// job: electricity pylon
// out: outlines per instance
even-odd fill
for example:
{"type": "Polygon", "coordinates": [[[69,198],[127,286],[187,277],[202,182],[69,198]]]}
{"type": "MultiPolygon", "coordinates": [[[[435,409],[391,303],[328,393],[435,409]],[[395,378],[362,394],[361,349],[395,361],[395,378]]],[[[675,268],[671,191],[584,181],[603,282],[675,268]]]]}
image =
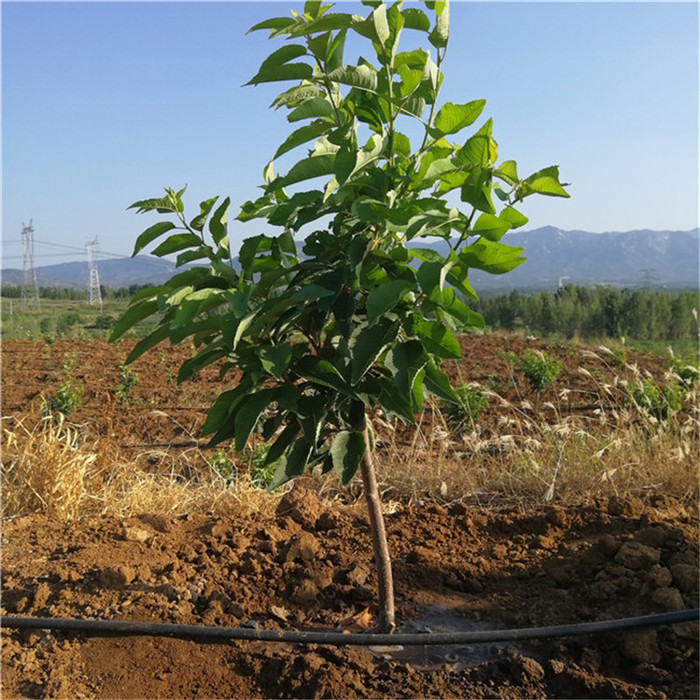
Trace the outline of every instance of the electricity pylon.
{"type": "Polygon", "coordinates": [[[89,270],[88,300],[90,305],[98,303],[102,312],[102,302],[99,278],[95,257],[95,250],[97,246],[97,237],[92,241],[86,243],[87,256],[88,260],[89,270]]]}
{"type": "Polygon", "coordinates": [[[30,285],[32,290],[31,295],[31,304],[35,309],[39,309],[39,297],[36,273],[34,266],[33,251],[33,227],[31,219],[28,226],[22,225],[22,237],[24,245],[23,268],[23,278],[21,290],[21,305],[22,309],[26,309],[29,304],[29,291],[30,285]]]}

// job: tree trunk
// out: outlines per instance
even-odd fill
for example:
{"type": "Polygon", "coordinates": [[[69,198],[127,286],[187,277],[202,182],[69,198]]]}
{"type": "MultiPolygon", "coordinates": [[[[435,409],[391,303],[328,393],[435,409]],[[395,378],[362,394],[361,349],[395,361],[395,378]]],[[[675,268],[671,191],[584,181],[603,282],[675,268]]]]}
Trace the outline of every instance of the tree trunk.
{"type": "Polygon", "coordinates": [[[390,556],[387,543],[386,532],[381,506],[381,501],[378,490],[369,434],[366,418],[363,413],[362,425],[358,426],[364,434],[365,452],[360,465],[360,469],[371,529],[378,584],[379,611],[378,628],[379,633],[393,633],[395,629],[395,616],[393,582],[390,556]]]}

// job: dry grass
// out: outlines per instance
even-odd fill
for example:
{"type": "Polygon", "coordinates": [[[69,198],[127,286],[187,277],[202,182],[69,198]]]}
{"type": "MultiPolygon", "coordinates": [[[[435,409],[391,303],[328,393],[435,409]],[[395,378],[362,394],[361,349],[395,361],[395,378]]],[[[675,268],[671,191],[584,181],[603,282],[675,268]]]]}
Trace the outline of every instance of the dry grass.
{"type": "MultiPolygon", "coordinates": [[[[616,374],[607,383],[581,368],[598,409],[581,416],[569,410],[570,390],[561,387],[555,401],[510,403],[497,393],[483,388],[498,416],[498,425],[489,431],[467,420],[456,430],[436,404],[429,404],[413,429],[402,429],[377,417],[374,421],[378,447],[375,457],[385,508],[390,511],[425,497],[447,503],[461,498],[482,504],[504,499],[530,505],[545,502],[573,503],[585,495],[661,492],[688,502],[698,498],[698,455],[700,451],[700,407],[698,403],[698,382],[685,388],[681,404],[662,418],[645,406],[639,393],[650,378],[634,365],[616,363],[616,374]]],[[[200,512],[227,514],[271,513],[280,499],[255,486],[245,474],[224,477],[198,446],[178,455],[177,469],[172,451],[152,449],[128,458],[108,438],[100,437],[89,427],[45,420],[28,428],[23,419],[4,418],[2,466],[2,513],[6,518],[40,511],[59,520],[104,513],[125,516],[142,513],[169,515],[200,512]]],[[[325,502],[357,503],[361,496],[359,478],[343,489],[335,476],[313,475],[309,480],[325,502]]],[[[598,359],[613,358],[613,352],[601,346],[596,353],[584,351],[598,359]]],[[[677,385],[683,379],[670,371],[662,381],[677,385]]]]}
{"type": "Polygon", "coordinates": [[[4,419],[13,425],[3,430],[2,481],[2,513],[4,517],[14,517],[40,512],[61,520],[84,516],[110,514],[123,517],[143,513],[178,515],[186,513],[209,512],[228,515],[272,512],[279,498],[256,488],[243,476],[234,483],[224,483],[220,476],[212,471],[209,479],[184,479],[176,475],[149,473],[133,461],[126,461],[107,440],[85,441],[85,432],[61,418],[56,422],[47,419],[29,429],[18,419],[4,419]]]}

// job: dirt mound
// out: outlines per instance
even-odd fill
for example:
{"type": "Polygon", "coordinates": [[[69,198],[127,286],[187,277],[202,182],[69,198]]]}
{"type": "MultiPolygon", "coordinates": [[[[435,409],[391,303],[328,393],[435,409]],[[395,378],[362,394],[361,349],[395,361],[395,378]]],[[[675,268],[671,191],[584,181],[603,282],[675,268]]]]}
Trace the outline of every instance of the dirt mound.
{"type": "MultiPolygon", "coordinates": [[[[313,505],[314,494],[298,493],[281,502],[276,516],[232,519],[211,516],[92,518],[59,523],[35,515],[4,522],[2,536],[2,614],[127,620],[230,626],[253,625],[273,629],[335,629],[354,619],[365,626],[370,623],[376,585],[369,533],[362,510],[343,508],[327,511],[317,502],[313,518],[295,517],[300,499],[313,505]]],[[[452,650],[440,656],[425,648],[423,659],[386,658],[365,648],[279,645],[250,642],[209,644],[165,638],[125,637],[92,638],[76,633],[3,631],[2,641],[2,697],[74,697],[165,698],[203,697],[698,697],[697,625],[687,624],[639,631],[452,650]]],[[[389,544],[393,556],[400,629],[418,629],[436,610],[467,625],[493,628],[544,625],[617,618],[698,606],[697,518],[669,498],[650,497],[645,502],[630,498],[590,501],[577,507],[531,510],[479,511],[462,504],[417,506],[387,516],[389,544]]]]}

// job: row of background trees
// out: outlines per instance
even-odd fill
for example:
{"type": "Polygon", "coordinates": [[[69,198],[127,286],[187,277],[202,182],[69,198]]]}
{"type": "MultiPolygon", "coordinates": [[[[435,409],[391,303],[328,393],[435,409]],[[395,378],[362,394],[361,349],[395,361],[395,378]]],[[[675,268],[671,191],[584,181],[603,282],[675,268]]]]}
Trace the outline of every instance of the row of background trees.
{"type": "MultiPolygon", "coordinates": [[[[567,338],[576,336],[584,338],[617,338],[621,336],[650,341],[679,340],[689,341],[698,338],[698,324],[692,310],[700,308],[700,295],[697,291],[687,290],[674,292],[650,288],[630,290],[607,286],[588,287],[568,285],[553,293],[547,290],[529,293],[514,291],[507,294],[482,296],[479,301],[468,301],[470,307],[482,315],[487,326],[493,329],[512,331],[522,330],[543,335],[559,334],[567,338]]],[[[40,298],[58,300],[86,300],[86,290],[55,287],[39,287],[40,298]]],[[[145,285],[134,285],[118,288],[102,287],[102,299],[130,299],[136,291],[145,285]]],[[[1,289],[2,296],[9,299],[20,299],[22,288],[18,285],[3,285],[1,289]]]]}
{"type": "Polygon", "coordinates": [[[548,291],[525,293],[513,291],[508,294],[484,296],[478,301],[469,302],[472,309],[481,313],[487,326],[508,331],[523,330],[543,335],[559,334],[568,338],[576,336],[586,338],[618,338],[622,336],[648,341],[671,340],[692,340],[698,337],[697,311],[700,300],[698,292],[689,290],[674,292],[649,288],[631,290],[607,286],[585,287],[567,284],[555,293],[548,291]]]}

